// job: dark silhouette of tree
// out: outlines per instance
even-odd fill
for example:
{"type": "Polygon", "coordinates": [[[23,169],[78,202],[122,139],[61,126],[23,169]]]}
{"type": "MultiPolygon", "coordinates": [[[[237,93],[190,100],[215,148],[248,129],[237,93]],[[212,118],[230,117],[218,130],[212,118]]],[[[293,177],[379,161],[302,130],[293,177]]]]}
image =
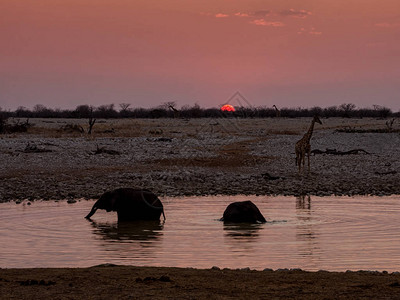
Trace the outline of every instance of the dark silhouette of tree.
{"type": "Polygon", "coordinates": [[[350,118],[352,114],[356,107],[355,104],[349,103],[344,103],[339,106],[339,111],[340,109],[343,113],[343,117],[348,118],[350,118]]]}
{"type": "Polygon", "coordinates": [[[390,109],[380,105],[373,105],[374,110],[377,112],[377,117],[382,118],[386,118],[390,116],[391,111],[390,109]]]}
{"type": "Polygon", "coordinates": [[[0,107],[0,133],[5,133],[6,131],[6,126],[8,117],[6,115],[2,110],[0,107]]]}
{"type": "Polygon", "coordinates": [[[105,104],[107,105],[102,105],[98,107],[96,111],[94,113],[95,116],[101,118],[114,118],[118,116],[118,114],[114,108],[114,104],[105,104]]]}
{"type": "MultiPolygon", "coordinates": [[[[172,108],[177,103],[170,101],[153,108],[130,108],[130,104],[126,103],[119,104],[121,109],[118,113],[112,104],[102,105],[98,107],[90,106],[86,104],[77,106],[75,110],[50,109],[40,104],[35,105],[32,111],[20,105],[14,112],[10,111],[4,112],[8,117],[27,118],[93,118],[172,118],[178,116],[172,108]]],[[[344,103],[339,106],[332,106],[324,108],[318,107],[304,108],[300,107],[294,108],[289,108],[283,107],[280,109],[282,118],[312,117],[316,114],[323,118],[336,117],[358,118],[369,117],[386,119],[390,118],[400,117],[400,112],[393,113],[389,108],[375,104],[372,108],[357,108],[353,103],[344,103]]],[[[220,108],[202,108],[199,104],[195,103],[194,105],[186,105],[179,109],[179,117],[186,118],[219,118],[228,116],[221,114],[220,108]]],[[[276,116],[275,110],[270,106],[248,107],[244,106],[236,107],[237,111],[229,115],[229,117],[242,118],[270,118],[276,116]]]]}
{"type": "Polygon", "coordinates": [[[92,129],[96,121],[95,117],[94,119],[93,116],[93,107],[90,107],[89,121],[87,122],[89,123],[88,134],[91,135],[92,131],[92,129]]]}
{"type": "Polygon", "coordinates": [[[121,103],[119,104],[120,108],[120,112],[126,112],[129,108],[131,104],[127,103],[121,103]]]}
{"type": "Polygon", "coordinates": [[[53,110],[48,108],[41,104],[36,104],[33,109],[33,110],[35,117],[44,118],[48,118],[55,114],[53,110]]]}
{"type": "Polygon", "coordinates": [[[77,106],[74,112],[76,113],[76,117],[79,118],[89,118],[90,116],[93,112],[93,107],[92,109],[89,105],[85,104],[86,105],[81,105],[77,106]]]}

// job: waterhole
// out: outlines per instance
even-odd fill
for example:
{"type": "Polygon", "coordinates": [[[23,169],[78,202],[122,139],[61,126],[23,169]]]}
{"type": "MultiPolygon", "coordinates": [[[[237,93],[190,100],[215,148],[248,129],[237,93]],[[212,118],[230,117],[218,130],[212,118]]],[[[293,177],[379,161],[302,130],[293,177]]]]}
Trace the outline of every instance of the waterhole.
{"type": "Polygon", "coordinates": [[[141,266],[155,266],[208,268],[215,266],[222,268],[249,268],[261,270],[265,268],[298,268],[313,271],[322,269],[332,271],[361,270],[400,271],[400,228],[399,224],[400,196],[381,197],[308,197],[220,196],[206,197],[162,198],[166,216],[165,222],[136,222],[118,225],[116,213],[98,210],[90,222],[84,218],[95,201],[82,200],[70,205],[65,201],[36,201],[29,204],[0,203],[0,268],[45,267],[85,267],[106,263],[141,266]],[[250,200],[255,203],[268,221],[264,224],[246,225],[225,225],[218,220],[229,202],[250,200]]]}

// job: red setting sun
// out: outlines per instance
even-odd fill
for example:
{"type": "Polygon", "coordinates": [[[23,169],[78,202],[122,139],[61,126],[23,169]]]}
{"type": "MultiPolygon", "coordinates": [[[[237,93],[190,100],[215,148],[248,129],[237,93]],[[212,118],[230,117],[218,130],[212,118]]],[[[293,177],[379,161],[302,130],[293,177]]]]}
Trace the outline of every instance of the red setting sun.
{"type": "Polygon", "coordinates": [[[226,104],[225,106],[224,104],[221,108],[221,111],[225,111],[234,112],[235,110],[235,109],[232,105],[226,104]]]}

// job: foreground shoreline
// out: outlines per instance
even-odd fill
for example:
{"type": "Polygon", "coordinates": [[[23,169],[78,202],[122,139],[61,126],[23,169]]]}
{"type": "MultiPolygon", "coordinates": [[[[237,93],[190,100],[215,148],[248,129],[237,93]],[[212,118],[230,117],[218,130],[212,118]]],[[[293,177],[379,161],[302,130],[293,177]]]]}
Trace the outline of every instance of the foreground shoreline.
{"type": "Polygon", "coordinates": [[[0,269],[0,294],[2,299],[179,299],[285,299],[394,299],[398,299],[400,291],[400,275],[397,271],[393,273],[364,271],[352,272],[329,272],[325,271],[311,272],[299,270],[269,270],[259,271],[244,269],[240,270],[222,269],[215,267],[211,269],[202,269],[163,267],[149,267],[117,266],[108,264],[86,268],[44,268],[22,269],[0,269]]]}

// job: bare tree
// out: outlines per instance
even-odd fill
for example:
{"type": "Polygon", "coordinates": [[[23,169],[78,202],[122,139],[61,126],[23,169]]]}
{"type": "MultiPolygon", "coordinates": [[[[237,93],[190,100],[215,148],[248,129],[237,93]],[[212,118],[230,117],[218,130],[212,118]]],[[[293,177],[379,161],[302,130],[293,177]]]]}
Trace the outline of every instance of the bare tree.
{"type": "Polygon", "coordinates": [[[128,109],[131,104],[127,103],[120,103],[119,105],[121,109],[122,110],[120,111],[125,113],[128,109]]]}
{"type": "Polygon", "coordinates": [[[343,116],[347,118],[349,118],[351,117],[351,113],[355,110],[356,106],[355,104],[351,103],[344,103],[339,106],[339,110],[343,111],[344,115],[343,116]]]}
{"type": "Polygon", "coordinates": [[[41,104],[37,104],[33,107],[33,111],[37,113],[40,113],[48,109],[43,105],[41,104]]]}
{"type": "Polygon", "coordinates": [[[169,101],[162,103],[160,106],[160,108],[162,108],[167,110],[171,108],[171,107],[175,109],[176,109],[176,107],[177,105],[175,101],[169,101]]]}
{"type": "Polygon", "coordinates": [[[92,131],[92,129],[96,121],[97,120],[93,118],[93,107],[90,107],[90,114],[89,119],[88,123],[89,121],[89,125],[88,134],[90,135],[92,131]]]}

